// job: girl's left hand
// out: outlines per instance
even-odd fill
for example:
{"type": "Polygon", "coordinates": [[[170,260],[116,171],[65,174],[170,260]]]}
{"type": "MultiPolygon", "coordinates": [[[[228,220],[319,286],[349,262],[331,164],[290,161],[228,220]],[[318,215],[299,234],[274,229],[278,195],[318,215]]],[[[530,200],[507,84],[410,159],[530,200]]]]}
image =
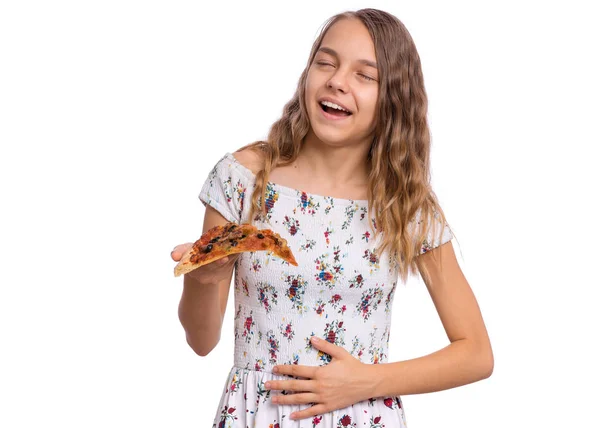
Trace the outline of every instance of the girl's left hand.
{"type": "Polygon", "coordinates": [[[276,366],[277,374],[305,378],[305,380],[296,379],[292,380],[272,380],[267,382],[265,386],[267,390],[280,390],[293,391],[294,394],[285,395],[279,394],[272,397],[272,402],[276,404],[294,405],[314,403],[314,405],[304,410],[290,414],[290,418],[296,420],[307,418],[343,408],[372,397],[375,379],[372,372],[373,366],[359,361],[343,348],[325,340],[314,337],[310,342],[315,348],[332,357],[330,363],[324,366],[284,365],[276,366]]]}

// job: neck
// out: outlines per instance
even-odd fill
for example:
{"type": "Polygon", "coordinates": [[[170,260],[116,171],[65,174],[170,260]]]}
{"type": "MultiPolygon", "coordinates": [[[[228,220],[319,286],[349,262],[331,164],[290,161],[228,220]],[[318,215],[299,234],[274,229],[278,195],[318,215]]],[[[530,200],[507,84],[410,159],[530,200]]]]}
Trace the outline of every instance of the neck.
{"type": "Polygon", "coordinates": [[[325,144],[318,140],[316,136],[310,131],[304,141],[295,165],[300,167],[304,170],[311,176],[313,180],[334,187],[341,185],[358,186],[364,186],[368,183],[367,156],[371,144],[353,144],[337,147],[325,144]]]}

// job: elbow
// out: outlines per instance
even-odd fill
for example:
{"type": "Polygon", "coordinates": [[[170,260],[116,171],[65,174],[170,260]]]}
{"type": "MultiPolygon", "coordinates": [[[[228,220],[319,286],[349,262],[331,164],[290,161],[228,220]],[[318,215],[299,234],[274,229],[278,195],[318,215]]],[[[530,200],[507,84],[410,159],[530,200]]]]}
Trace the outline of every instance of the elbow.
{"type": "Polygon", "coordinates": [[[186,335],[186,339],[188,344],[193,351],[199,356],[204,357],[208,355],[215,348],[218,343],[220,338],[218,338],[215,342],[210,344],[204,343],[196,343],[190,339],[189,335],[186,335]]]}
{"type": "Polygon", "coordinates": [[[494,365],[493,356],[490,363],[488,363],[487,370],[485,373],[486,374],[485,378],[489,378],[492,374],[494,369],[494,365]]]}
{"type": "Polygon", "coordinates": [[[491,348],[488,348],[484,351],[480,352],[479,357],[480,364],[481,368],[482,379],[488,378],[492,375],[494,368],[494,359],[493,354],[491,348]]]}

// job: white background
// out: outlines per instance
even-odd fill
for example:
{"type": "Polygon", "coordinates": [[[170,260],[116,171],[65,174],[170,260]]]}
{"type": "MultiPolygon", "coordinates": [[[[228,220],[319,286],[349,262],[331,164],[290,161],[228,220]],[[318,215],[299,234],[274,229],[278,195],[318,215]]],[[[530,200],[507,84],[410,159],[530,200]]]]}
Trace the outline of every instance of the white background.
{"type": "MultiPolygon", "coordinates": [[[[225,153],[264,137],[293,93],[318,29],[329,16],[347,9],[377,7],[397,15],[411,32],[421,56],[429,99],[434,189],[459,240],[454,242],[459,261],[479,301],[495,353],[495,371],[488,380],[447,391],[404,397],[409,427],[539,427],[598,426],[597,410],[599,293],[598,130],[600,92],[598,54],[600,32],[591,2],[340,1],[205,3],[189,1],[2,1],[0,8],[0,268],[0,427],[210,427],[233,359],[232,293],[220,344],[208,357],[199,357],[188,347],[176,313],[183,281],[174,277],[169,253],[176,244],[199,238],[204,209],[196,197],[213,164],[225,153]]],[[[396,292],[389,361],[419,357],[446,346],[448,341],[422,280],[414,279],[396,292]]]]}

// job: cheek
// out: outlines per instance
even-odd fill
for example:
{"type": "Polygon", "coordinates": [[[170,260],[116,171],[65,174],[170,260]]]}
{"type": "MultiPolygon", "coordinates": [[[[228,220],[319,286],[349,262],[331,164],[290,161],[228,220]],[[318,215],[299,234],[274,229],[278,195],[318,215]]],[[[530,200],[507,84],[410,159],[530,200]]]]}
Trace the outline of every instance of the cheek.
{"type": "Polygon", "coordinates": [[[376,112],[377,106],[377,98],[378,94],[376,93],[372,93],[366,94],[361,98],[362,112],[366,121],[370,123],[374,118],[376,112]]]}
{"type": "Polygon", "coordinates": [[[305,105],[308,110],[312,110],[313,106],[313,102],[315,95],[314,81],[310,78],[310,73],[306,81],[304,88],[305,100],[305,105]]]}

